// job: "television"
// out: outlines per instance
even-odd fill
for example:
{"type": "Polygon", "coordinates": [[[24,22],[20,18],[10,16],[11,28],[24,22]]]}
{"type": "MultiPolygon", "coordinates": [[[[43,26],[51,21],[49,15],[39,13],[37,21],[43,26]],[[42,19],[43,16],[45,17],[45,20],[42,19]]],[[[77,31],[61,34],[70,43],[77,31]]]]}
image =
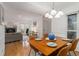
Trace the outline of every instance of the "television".
{"type": "Polygon", "coordinates": [[[16,28],[5,28],[5,32],[8,33],[15,33],[16,32],[16,28]]]}

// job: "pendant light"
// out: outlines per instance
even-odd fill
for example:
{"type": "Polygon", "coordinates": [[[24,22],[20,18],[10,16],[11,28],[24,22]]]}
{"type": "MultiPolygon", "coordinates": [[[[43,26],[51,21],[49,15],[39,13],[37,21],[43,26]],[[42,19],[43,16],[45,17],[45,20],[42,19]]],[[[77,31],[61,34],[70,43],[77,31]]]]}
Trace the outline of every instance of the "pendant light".
{"type": "Polygon", "coordinates": [[[58,18],[62,16],[63,15],[65,14],[60,10],[60,11],[55,10],[54,4],[55,5],[53,1],[53,7],[51,11],[46,13],[45,16],[45,17],[50,19],[54,18],[58,18]]]}

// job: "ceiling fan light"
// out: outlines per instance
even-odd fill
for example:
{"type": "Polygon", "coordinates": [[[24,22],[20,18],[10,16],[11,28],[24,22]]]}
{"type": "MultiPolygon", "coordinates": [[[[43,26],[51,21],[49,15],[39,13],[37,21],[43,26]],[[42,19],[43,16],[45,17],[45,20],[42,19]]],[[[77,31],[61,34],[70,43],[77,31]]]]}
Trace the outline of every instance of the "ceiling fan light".
{"type": "Polygon", "coordinates": [[[52,15],[54,15],[58,12],[56,10],[52,10],[50,13],[52,15]]]}
{"type": "Polygon", "coordinates": [[[49,13],[47,13],[46,12],[45,17],[49,17],[49,13]]]}

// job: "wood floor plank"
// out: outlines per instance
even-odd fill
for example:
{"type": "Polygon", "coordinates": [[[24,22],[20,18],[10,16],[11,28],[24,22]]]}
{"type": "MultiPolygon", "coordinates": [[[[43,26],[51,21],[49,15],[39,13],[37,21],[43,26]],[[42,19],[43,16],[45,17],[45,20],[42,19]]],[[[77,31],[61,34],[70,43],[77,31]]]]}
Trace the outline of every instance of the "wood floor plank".
{"type": "Polygon", "coordinates": [[[29,54],[30,50],[30,46],[26,47],[23,47],[22,42],[20,41],[16,41],[18,42],[7,43],[6,45],[5,52],[5,56],[27,56],[29,54]]]}

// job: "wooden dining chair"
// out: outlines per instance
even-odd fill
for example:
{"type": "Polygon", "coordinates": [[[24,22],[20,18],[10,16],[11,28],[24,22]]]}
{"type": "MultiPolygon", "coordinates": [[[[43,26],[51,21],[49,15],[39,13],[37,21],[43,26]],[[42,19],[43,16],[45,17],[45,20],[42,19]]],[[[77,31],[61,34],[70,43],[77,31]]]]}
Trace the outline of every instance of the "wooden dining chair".
{"type": "Polygon", "coordinates": [[[71,44],[72,44],[70,50],[69,49],[70,53],[72,51],[76,56],[75,50],[77,46],[77,44],[79,39],[74,39],[71,44]]]}
{"type": "Polygon", "coordinates": [[[59,51],[57,55],[58,56],[67,56],[68,53],[71,46],[71,45],[63,47],[59,50],[59,51]]]}

